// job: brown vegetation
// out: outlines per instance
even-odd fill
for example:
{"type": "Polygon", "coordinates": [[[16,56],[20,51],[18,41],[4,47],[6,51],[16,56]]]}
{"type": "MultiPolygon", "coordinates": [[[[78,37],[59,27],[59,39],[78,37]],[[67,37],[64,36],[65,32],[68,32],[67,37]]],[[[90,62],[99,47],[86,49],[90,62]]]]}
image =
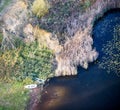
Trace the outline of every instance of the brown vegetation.
{"type": "Polygon", "coordinates": [[[74,38],[68,41],[67,42],[64,46],[63,51],[61,51],[61,52],[57,57],[56,55],[56,59],[58,63],[58,67],[56,71],[56,74],[57,76],[62,75],[73,75],[77,74],[77,68],[75,68],[79,65],[80,65],[84,68],[86,69],[88,68],[88,64],[89,62],[93,62],[98,57],[98,53],[94,50],[96,49],[92,49],[93,40],[92,40],[91,36],[89,36],[88,32],[89,32],[87,28],[86,30],[77,32],[74,37],[74,38]]]}
{"type": "Polygon", "coordinates": [[[62,50],[62,46],[58,44],[60,43],[56,40],[52,39],[52,33],[49,32],[45,30],[41,29],[37,26],[33,29],[34,36],[35,38],[38,42],[40,47],[42,46],[45,47],[43,46],[50,48],[52,50],[53,50],[54,53],[58,53],[62,50]]]}
{"type": "Polygon", "coordinates": [[[58,66],[56,70],[56,74],[57,76],[64,75],[70,75],[77,74],[77,70],[76,69],[78,65],[83,66],[81,67],[86,68],[88,67],[88,63],[93,61],[96,60],[96,59],[98,55],[94,48],[93,50],[92,47],[93,41],[91,35],[93,24],[96,18],[102,16],[103,13],[107,10],[113,8],[120,8],[120,4],[119,0],[113,1],[115,0],[97,0],[91,7],[86,10],[86,12],[81,15],[78,15],[80,16],[76,18],[73,16],[71,17],[69,23],[67,27],[67,32],[69,35],[73,35],[72,38],[71,38],[65,42],[63,50],[62,49],[61,53],[57,54],[56,59],[58,63],[58,66]],[[88,30],[87,28],[88,26],[88,30]]]}
{"type": "MultiPolygon", "coordinates": [[[[14,4],[11,8],[2,18],[4,26],[3,27],[5,31],[5,33],[3,36],[3,42],[7,39],[9,39],[7,44],[10,45],[7,47],[15,48],[14,45],[14,39],[13,39],[7,35],[11,35],[9,34],[24,38],[24,41],[29,42],[34,41],[36,38],[39,43],[39,46],[43,45],[48,47],[52,50],[54,51],[58,65],[56,70],[56,74],[57,76],[62,75],[66,75],[77,74],[77,70],[76,69],[78,65],[83,66],[81,67],[86,68],[88,67],[88,63],[93,61],[97,59],[98,54],[92,46],[93,44],[93,40],[91,36],[91,35],[93,24],[97,17],[100,17],[107,10],[111,8],[120,8],[120,4],[119,0],[73,0],[75,1],[67,0],[49,0],[51,6],[50,10],[48,5],[47,4],[48,2],[44,2],[44,0],[40,3],[44,4],[45,13],[42,11],[46,15],[39,20],[40,28],[38,26],[34,26],[39,22],[35,22],[39,19],[29,18],[28,13],[27,5],[22,1],[19,1],[14,4]],[[47,15],[48,10],[49,8],[49,12],[47,15]],[[34,21],[35,23],[32,22],[34,21]],[[4,35],[7,34],[6,36],[4,35]]],[[[36,6],[35,7],[38,11],[40,7],[39,8],[40,4],[36,5],[33,5],[36,3],[34,2],[32,7],[36,6]]],[[[36,11],[35,14],[36,12],[40,13],[42,12],[36,11]]],[[[40,17],[42,16],[44,15],[40,15],[40,17]]]]}

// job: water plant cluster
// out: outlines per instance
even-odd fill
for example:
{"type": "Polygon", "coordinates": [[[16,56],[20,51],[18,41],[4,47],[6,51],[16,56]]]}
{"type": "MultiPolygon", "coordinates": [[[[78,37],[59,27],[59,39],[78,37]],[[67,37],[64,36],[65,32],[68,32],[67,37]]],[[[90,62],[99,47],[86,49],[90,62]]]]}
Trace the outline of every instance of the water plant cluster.
{"type": "Polygon", "coordinates": [[[106,56],[102,57],[102,61],[99,62],[99,67],[103,69],[107,70],[108,73],[112,72],[117,74],[119,77],[120,73],[120,25],[116,25],[114,28],[113,37],[113,39],[109,41],[105,44],[103,46],[102,50],[105,55],[106,56]]]}

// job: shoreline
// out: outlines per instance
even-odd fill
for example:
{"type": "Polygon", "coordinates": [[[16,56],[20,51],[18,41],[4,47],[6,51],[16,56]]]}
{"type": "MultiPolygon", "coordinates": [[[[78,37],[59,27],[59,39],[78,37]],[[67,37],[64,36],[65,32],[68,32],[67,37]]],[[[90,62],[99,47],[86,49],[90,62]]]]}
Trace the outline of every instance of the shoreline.
{"type": "MultiPolygon", "coordinates": [[[[77,66],[79,65],[86,69],[87,69],[89,61],[90,62],[92,62],[96,60],[98,56],[98,52],[92,47],[93,44],[92,31],[94,23],[98,18],[104,15],[104,13],[111,9],[118,8],[120,8],[120,4],[119,0],[113,1],[115,0],[98,0],[82,15],[80,15],[78,19],[74,19],[77,21],[79,21],[79,24],[76,24],[76,28],[80,27],[73,37],[64,44],[63,49],[60,53],[56,55],[56,59],[58,63],[58,66],[56,70],[56,76],[76,75],[77,73],[77,66]],[[88,43],[88,45],[86,48],[85,44],[83,47],[84,42],[87,46],[88,43]],[[87,47],[90,49],[84,49],[87,48],[87,47]],[[80,55],[83,54],[83,56],[80,55]],[[80,50],[82,49],[83,51],[80,50]]],[[[72,21],[71,22],[72,24],[72,21]]]]}

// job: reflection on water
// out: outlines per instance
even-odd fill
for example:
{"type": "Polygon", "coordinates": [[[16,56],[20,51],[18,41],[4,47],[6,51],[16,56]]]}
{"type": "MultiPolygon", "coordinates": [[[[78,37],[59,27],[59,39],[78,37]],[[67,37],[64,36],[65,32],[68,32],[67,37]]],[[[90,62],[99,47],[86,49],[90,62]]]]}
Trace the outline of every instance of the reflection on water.
{"type": "Polygon", "coordinates": [[[81,72],[78,76],[70,77],[64,77],[54,78],[50,80],[49,85],[44,91],[45,91],[43,96],[41,100],[41,103],[38,108],[40,108],[37,110],[72,110],[87,109],[89,108],[94,109],[101,109],[105,107],[106,109],[111,108],[113,108],[119,105],[120,99],[120,78],[118,77],[114,74],[107,74],[105,71],[97,69],[95,66],[92,68],[93,65],[91,65],[91,66],[87,71],[81,68],[80,71],[81,72]]]}
{"type": "MultiPolygon", "coordinates": [[[[79,67],[78,69],[78,73],[79,73],[77,76],[53,78],[48,82],[49,86],[48,86],[44,89],[40,104],[38,106],[38,110],[116,110],[120,109],[120,77],[119,77],[112,71],[108,74],[105,69],[98,68],[98,64],[99,63],[95,62],[91,64],[87,71],[79,67]]],[[[101,44],[106,44],[106,42],[112,40],[113,36],[112,31],[114,27],[116,24],[120,24],[120,20],[115,20],[120,18],[120,12],[116,11],[116,12],[113,11],[108,13],[104,16],[105,20],[102,19],[95,23],[94,30],[93,35],[94,33],[94,44],[96,48],[100,53],[99,59],[97,60],[101,61],[103,56],[105,55],[103,51],[102,52],[103,45],[101,44]],[[112,17],[112,22],[111,20],[112,17]]]]}
{"type": "Polygon", "coordinates": [[[46,96],[46,99],[48,100],[42,99],[46,101],[45,102],[43,105],[43,110],[48,109],[50,109],[51,107],[51,109],[61,105],[65,102],[65,100],[66,96],[67,98],[68,92],[67,88],[66,88],[62,86],[56,85],[58,86],[49,86],[49,87],[46,91],[45,89],[44,99],[46,96]]]}

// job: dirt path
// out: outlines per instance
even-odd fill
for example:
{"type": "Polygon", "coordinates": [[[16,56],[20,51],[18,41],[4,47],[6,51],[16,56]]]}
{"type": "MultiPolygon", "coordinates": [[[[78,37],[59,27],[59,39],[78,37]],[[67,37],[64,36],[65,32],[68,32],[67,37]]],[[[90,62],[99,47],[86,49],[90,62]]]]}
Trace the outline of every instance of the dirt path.
{"type": "Polygon", "coordinates": [[[26,110],[37,110],[39,102],[40,102],[41,93],[43,88],[41,87],[37,87],[39,88],[35,88],[31,90],[30,91],[30,99],[27,106],[26,110]]]}

